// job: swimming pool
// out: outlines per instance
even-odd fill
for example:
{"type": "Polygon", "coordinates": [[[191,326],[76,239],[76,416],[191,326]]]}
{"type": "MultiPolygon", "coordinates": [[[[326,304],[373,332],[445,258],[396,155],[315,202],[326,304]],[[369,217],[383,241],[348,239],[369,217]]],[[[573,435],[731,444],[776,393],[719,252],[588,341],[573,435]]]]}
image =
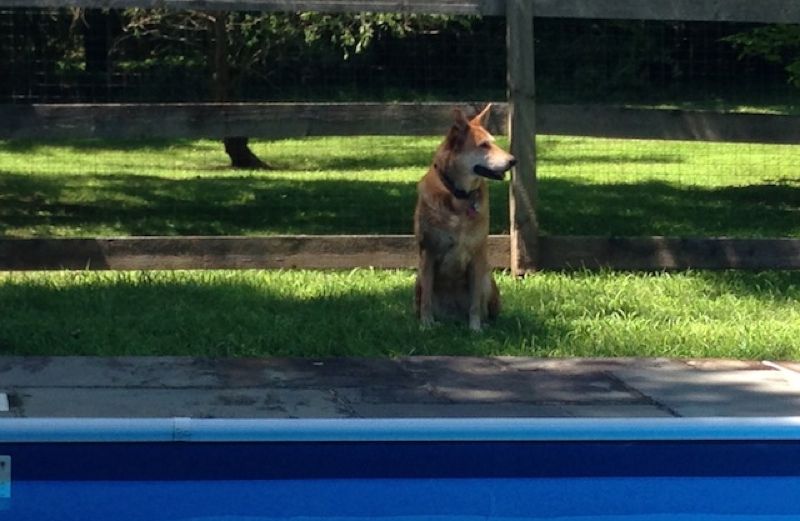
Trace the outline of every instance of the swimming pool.
{"type": "Polygon", "coordinates": [[[784,520],[800,518],[800,418],[752,419],[543,420],[539,419],[337,420],[199,420],[178,418],[153,420],[0,419],[0,519],[19,521],[60,520],[167,521],[208,520],[245,521],[283,519],[314,520],[471,520],[475,519],[626,520],[784,520]]]}

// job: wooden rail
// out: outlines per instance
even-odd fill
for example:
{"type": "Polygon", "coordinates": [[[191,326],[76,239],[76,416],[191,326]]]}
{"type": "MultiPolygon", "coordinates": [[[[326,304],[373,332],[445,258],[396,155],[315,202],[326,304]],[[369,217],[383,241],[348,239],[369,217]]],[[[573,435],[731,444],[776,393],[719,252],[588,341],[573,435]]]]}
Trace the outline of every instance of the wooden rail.
{"type": "MultiPolygon", "coordinates": [[[[260,269],[293,268],[318,269],[344,269],[356,267],[411,268],[417,265],[416,244],[412,235],[344,236],[316,236],[232,237],[142,237],[63,239],[0,239],[0,270],[51,270],[64,269],[89,270],[260,269]]],[[[621,270],[748,269],[800,269],[800,239],[739,239],[715,238],[623,237],[542,236],[538,240],[537,269],[557,270],[610,268],[621,270]]],[[[494,235],[489,238],[490,264],[495,268],[510,268],[510,236],[494,235]]]]}
{"type": "MultiPolygon", "coordinates": [[[[703,21],[750,22],[765,23],[800,23],[800,3],[795,0],[530,0],[536,17],[703,21]]],[[[254,11],[314,11],[335,13],[368,11],[377,12],[429,13],[459,15],[505,16],[506,0],[0,0],[0,7],[38,7],[161,8],[197,10],[254,11]]]]}
{"type": "MultiPolygon", "coordinates": [[[[222,138],[233,134],[265,139],[331,135],[442,135],[452,121],[452,110],[457,105],[468,111],[475,111],[485,103],[326,103],[154,104],[0,105],[0,139],[55,139],[72,138],[130,139],[145,138],[222,138]]],[[[800,116],[632,108],[596,105],[537,105],[535,112],[535,126],[538,133],[545,134],[644,139],[697,140],[701,141],[800,144],[800,116]]],[[[508,104],[496,103],[489,127],[496,134],[507,134],[508,104]]]]}
{"type": "MultiPolygon", "coordinates": [[[[717,113],[694,111],[633,109],[624,107],[543,105],[531,108],[534,91],[524,61],[532,57],[532,38],[524,37],[529,18],[542,17],[785,23],[800,23],[800,3],[795,0],[286,0],[0,0],[0,7],[80,7],[125,8],[130,7],[211,10],[360,12],[366,11],[508,16],[510,77],[508,114],[499,114],[491,130],[505,134],[507,115],[518,142],[538,133],[630,138],[800,143],[800,117],[717,113]]],[[[440,134],[451,122],[451,104],[258,104],[0,105],[0,139],[80,138],[199,137],[218,138],[235,135],[269,138],[321,135],[375,134],[440,134]]],[[[79,269],[345,268],[368,266],[392,268],[415,266],[417,257],[412,236],[295,236],[289,237],[155,237],[68,239],[0,239],[0,270],[79,269]]],[[[511,267],[516,272],[534,269],[572,269],[605,267],[630,270],[717,269],[800,269],[800,239],[689,239],[662,237],[623,238],[539,236],[532,240],[528,236],[535,231],[535,163],[530,162],[514,181],[513,236],[490,236],[491,263],[495,268],[511,267]]]]}
{"type": "MultiPolygon", "coordinates": [[[[346,236],[318,235],[312,236],[233,237],[139,237],[64,239],[0,239],[0,270],[104,269],[125,270],[170,269],[249,269],[272,268],[345,268],[360,267],[405,268],[417,265],[417,251],[414,237],[410,235],[346,236]]],[[[498,268],[509,267],[508,236],[492,236],[490,240],[491,264],[498,268]]]]}

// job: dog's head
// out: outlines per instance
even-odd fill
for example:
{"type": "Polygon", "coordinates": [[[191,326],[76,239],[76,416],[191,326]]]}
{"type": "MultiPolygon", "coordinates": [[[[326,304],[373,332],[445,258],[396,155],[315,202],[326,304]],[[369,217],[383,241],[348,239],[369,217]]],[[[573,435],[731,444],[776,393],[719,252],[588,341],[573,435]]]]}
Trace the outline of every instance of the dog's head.
{"type": "Polygon", "coordinates": [[[448,154],[448,169],[469,185],[474,185],[477,179],[473,182],[469,182],[468,176],[476,176],[496,180],[504,180],[505,173],[515,165],[516,159],[497,145],[493,136],[488,132],[484,126],[491,109],[491,103],[479,113],[469,120],[459,108],[454,111],[454,123],[449,132],[445,142],[444,147],[448,154]]]}

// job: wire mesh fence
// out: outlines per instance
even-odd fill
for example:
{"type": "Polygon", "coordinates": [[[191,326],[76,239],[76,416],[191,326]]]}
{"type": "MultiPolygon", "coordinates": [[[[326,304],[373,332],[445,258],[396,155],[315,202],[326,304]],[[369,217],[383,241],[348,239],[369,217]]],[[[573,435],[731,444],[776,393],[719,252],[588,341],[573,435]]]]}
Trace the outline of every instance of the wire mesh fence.
{"type": "MultiPolygon", "coordinates": [[[[79,103],[425,101],[504,100],[506,65],[505,20],[501,17],[365,14],[185,12],[181,10],[0,9],[0,104],[79,103]]],[[[221,142],[183,139],[0,142],[0,233],[9,236],[344,234],[410,234],[416,182],[425,171],[442,136],[403,136],[399,128],[396,136],[362,136],[250,141],[250,148],[270,169],[232,169],[221,142]]],[[[543,233],[554,235],[800,236],[800,147],[793,145],[659,141],[542,135],[538,136],[539,215],[543,233]]],[[[776,26],[737,23],[535,19],[537,103],[544,104],[597,104],[662,109],[796,113],[797,92],[791,32],[770,33],[776,26]]],[[[507,186],[491,185],[492,233],[508,233],[507,186]]]]}
{"type": "Polygon", "coordinates": [[[124,102],[257,101],[364,101],[504,99],[505,90],[505,53],[504,24],[502,18],[428,15],[211,12],[137,9],[119,10],[84,9],[0,9],[2,67],[6,73],[0,88],[0,102],[124,102]]]}
{"type": "MultiPolygon", "coordinates": [[[[794,145],[538,136],[539,215],[543,233],[572,235],[796,237],[800,235],[800,178],[796,166],[800,160],[800,147],[794,145]]],[[[544,19],[535,19],[537,103],[608,104],[640,108],[795,114],[798,91],[791,69],[792,55],[788,51],[781,56],[764,56],[766,42],[753,41],[754,35],[775,26],[733,23],[544,19]]]]}

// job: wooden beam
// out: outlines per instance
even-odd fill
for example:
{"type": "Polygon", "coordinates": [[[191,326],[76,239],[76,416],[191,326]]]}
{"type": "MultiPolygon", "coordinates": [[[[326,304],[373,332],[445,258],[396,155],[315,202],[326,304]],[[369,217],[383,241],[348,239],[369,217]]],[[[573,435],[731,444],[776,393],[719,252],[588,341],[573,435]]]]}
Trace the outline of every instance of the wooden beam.
{"type": "MultiPolygon", "coordinates": [[[[0,0],[0,7],[28,7],[51,8],[74,7],[117,8],[167,8],[177,10],[274,11],[292,12],[313,11],[334,13],[357,12],[389,12],[431,14],[500,16],[506,14],[506,0],[0,0]]],[[[651,20],[745,22],[768,23],[800,23],[800,3],[793,0],[575,0],[530,0],[537,17],[651,20]]]]}
{"type": "MultiPolygon", "coordinates": [[[[455,103],[328,103],[154,104],[0,105],[0,139],[73,139],[204,138],[219,139],[232,135],[246,135],[254,138],[275,139],[294,137],[334,135],[443,135],[451,123],[453,107],[459,106],[469,113],[477,111],[485,102],[459,102],[455,103]]],[[[642,139],[658,139],[789,144],[800,144],[800,116],[633,108],[596,105],[538,105],[535,109],[535,127],[540,134],[642,139]]],[[[494,104],[489,130],[496,134],[506,134],[508,126],[508,104],[500,102],[494,104]]]]}
{"type": "MultiPolygon", "coordinates": [[[[70,269],[74,270],[231,269],[301,268],[310,269],[347,269],[355,267],[408,268],[417,266],[417,245],[412,235],[385,236],[324,236],[220,237],[139,237],[60,239],[0,239],[0,270],[17,270],[21,271],[70,269]]],[[[496,268],[508,268],[508,236],[489,236],[490,264],[496,268]]]]}
{"type": "Polygon", "coordinates": [[[762,23],[800,23],[800,4],[795,0],[533,0],[536,16],[563,18],[581,18],[679,21],[753,22],[762,23]]]}
{"type": "MultiPolygon", "coordinates": [[[[211,103],[189,104],[176,103],[158,104],[68,104],[0,105],[0,139],[92,138],[127,139],[150,138],[204,138],[219,139],[233,135],[270,139],[294,137],[336,135],[443,135],[451,124],[453,107],[460,106],[468,113],[478,111],[486,102],[466,103],[211,103]]],[[[491,132],[504,133],[504,123],[501,115],[492,119],[491,132]]],[[[500,110],[504,111],[505,105],[500,103],[500,110]]]]}
{"type": "Polygon", "coordinates": [[[536,112],[535,99],[533,12],[530,0],[507,0],[507,52],[508,124],[511,152],[518,162],[512,170],[509,197],[511,252],[510,262],[512,273],[521,274],[524,265],[526,269],[535,269],[537,252],[538,224],[536,212],[537,196],[535,142],[535,116],[536,112]]]}
{"type": "MultiPolygon", "coordinates": [[[[73,269],[82,270],[264,269],[289,268],[322,269],[348,269],[356,267],[413,268],[417,263],[416,245],[412,235],[386,236],[324,236],[222,237],[139,237],[61,239],[0,239],[0,270],[17,271],[73,269]]],[[[773,269],[800,270],[800,238],[759,239],[648,237],[541,236],[537,268],[544,270],[596,269],[635,270],[738,269],[762,270],[773,269]]],[[[494,235],[489,238],[490,263],[495,269],[509,268],[510,236],[494,235]]]]}
{"type": "Polygon", "coordinates": [[[631,108],[599,105],[540,105],[537,111],[537,125],[542,133],[557,135],[566,135],[617,138],[683,140],[719,142],[739,142],[789,144],[800,144],[800,117],[793,115],[730,113],[668,109],[631,108]]]}
{"type": "Polygon", "coordinates": [[[617,270],[646,270],[727,269],[769,270],[779,269],[792,270],[800,269],[800,239],[794,238],[760,239],[650,237],[595,237],[573,236],[544,236],[539,239],[541,249],[538,269],[590,269],[609,268],[617,270]]]}
{"type": "Polygon", "coordinates": [[[0,7],[34,7],[47,8],[70,7],[88,7],[117,9],[128,8],[167,8],[176,10],[294,12],[311,11],[334,13],[380,12],[461,15],[498,15],[504,12],[504,0],[0,0],[0,7]]]}

